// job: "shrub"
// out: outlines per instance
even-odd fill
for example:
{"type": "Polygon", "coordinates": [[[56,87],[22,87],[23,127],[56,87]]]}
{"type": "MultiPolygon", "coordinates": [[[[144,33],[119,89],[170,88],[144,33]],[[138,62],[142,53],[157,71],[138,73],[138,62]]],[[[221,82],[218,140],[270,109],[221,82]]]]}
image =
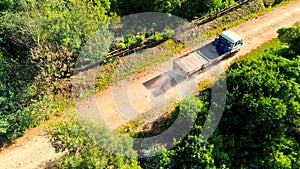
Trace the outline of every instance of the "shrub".
{"type": "Polygon", "coordinates": [[[40,84],[38,85],[35,81],[35,77],[38,73],[37,67],[29,62],[19,62],[12,60],[4,59],[0,53],[0,94],[1,92],[0,101],[0,146],[7,143],[23,134],[26,129],[38,125],[42,121],[46,119],[49,114],[48,108],[51,107],[52,97],[46,91],[42,92],[46,86],[40,84]]]}
{"type": "Polygon", "coordinates": [[[274,5],[275,1],[276,0],[263,0],[264,6],[267,7],[274,5]]]}
{"type": "Polygon", "coordinates": [[[136,152],[132,148],[132,140],[114,136],[105,126],[100,124],[96,125],[91,123],[86,120],[79,122],[73,115],[71,117],[61,121],[51,123],[48,129],[49,134],[51,135],[51,140],[50,138],[52,144],[58,152],[65,152],[65,155],[56,162],[56,165],[60,168],[128,168],[139,169],[140,167],[136,159],[136,152]],[[106,145],[102,149],[101,145],[106,145]]]}

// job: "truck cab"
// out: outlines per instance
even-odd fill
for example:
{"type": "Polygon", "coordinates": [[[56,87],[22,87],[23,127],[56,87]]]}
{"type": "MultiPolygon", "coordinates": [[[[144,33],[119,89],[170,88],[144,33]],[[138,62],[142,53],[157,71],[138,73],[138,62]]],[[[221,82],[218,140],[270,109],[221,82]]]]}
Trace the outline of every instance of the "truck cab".
{"type": "Polygon", "coordinates": [[[216,48],[219,54],[221,55],[225,53],[232,53],[237,52],[241,48],[243,44],[243,40],[242,39],[239,35],[234,32],[230,30],[225,30],[227,31],[223,31],[218,38],[217,37],[213,43],[213,44],[216,48]]]}

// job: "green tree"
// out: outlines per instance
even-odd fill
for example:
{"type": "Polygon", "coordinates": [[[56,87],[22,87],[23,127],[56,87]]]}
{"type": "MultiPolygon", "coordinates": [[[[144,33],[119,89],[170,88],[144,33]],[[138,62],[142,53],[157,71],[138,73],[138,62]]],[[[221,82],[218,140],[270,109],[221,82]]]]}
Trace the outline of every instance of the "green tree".
{"type": "Polygon", "coordinates": [[[206,0],[205,2],[204,0],[204,5],[211,11],[216,11],[216,10],[221,8],[223,5],[223,4],[222,0],[206,0]]]}
{"type": "Polygon", "coordinates": [[[118,137],[111,133],[108,128],[100,124],[96,125],[84,120],[80,123],[75,117],[71,116],[71,118],[65,119],[67,120],[52,123],[49,128],[48,131],[51,136],[51,142],[55,149],[59,152],[65,152],[65,155],[56,162],[57,167],[62,168],[108,168],[137,169],[141,168],[138,163],[136,152],[132,148],[133,143],[131,139],[125,139],[122,137],[118,137]]]}
{"type": "MultiPolygon", "coordinates": [[[[0,2],[0,12],[9,11],[19,10],[18,9],[20,6],[20,2],[21,4],[20,0],[3,0],[1,1],[0,2]]],[[[0,16],[2,15],[1,13],[0,16]]]]}
{"type": "Polygon", "coordinates": [[[277,31],[277,33],[279,33],[278,37],[280,40],[281,41],[288,44],[290,49],[295,52],[299,55],[300,53],[300,22],[297,22],[296,25],[296,27],[292,28],[282,28],[277,31]]]}
{"type": "Polygon", "coordinates": [[[228,88],[226,108],[224,115],[219,125],[218,133],[212,140],[217,147],[215,154],[217,165],[224,164],[231,168],[253,166],[269,168],[295,168],[299,167],[299,151],[297,139],[300,137],[296,135],[296,127],[295,120],[299,118],[299,93],[300,91],[298,77],[299,71],[298,66],[292,66],[299,62],[299,57],[289,60],[278,55],[278,51],[284,48],[282,44],[277,49],[265,50],[265,53],[244,61],[234,64],[230,70],[227,79],[228,88]]]}
{"type": "Polygon", "coordinates": [[[182,3],[187,0],[155,0],[154,3],[155,5],[154,10],[158,12],[171,13],[172,13],[173,10],[177,8],[180,8],[182,3]]]}
{"type": "Polygon", "coordinates": [[[1,20],[4,24],[0,27],[5,30],[6,38],[10,39],[15,43],[22,46],[26,46],[31,48],[37,45],[41,45],[46,42],[55,43],[76,49],[78,49],[101,27],[108,23],[110,16],[115,16],[114,14],[109,13],[110,8],[109,3],[107,0],[91,2],[92,1],[78,0],[67,2],[63,0],[53,1],[46,0],[42,1],[34,1],[22,1],[21,10],[15,13],[9,12],[3,16],[1,20]]]}
{"type": "Polygon", "coordinates": [[[46,119],[48,114],[48,110],[45,110],[45,107],[51,107],[51,96],[45,98],[45,94],[48,91],[42,91],[35,81],[35,77],[38,73],[37,66],[27,61],[23,61],[21,62],[3,57],[0,52],[0,146],[8,143],[12,140],[22,135],[25,130],[30,127],[33,127],[39,124],[41,121],[46,119]]]}
{"type": "MultiPolygon", "coordinates": [[[[92,1],[84,0],[67,1],[63,0],[52,1],[48,0],[37,1],[35,0],[6,0],[0,2],[1,9],[0,20],[0,51],[2,54],[0,60],[1,69],[0,78],[0,140],[1,144],[6,143],[19,136],[28,128],[38,125],[43,120],[47,119],[52,98],[52,94],[57,94],[58,88],[68,91],[68,83],[62,83],[60,80],[71,76],[72,70],[80,49],[83,44],[90,44],[96,41],[99,47],[99,39],[104,38],[109,42],[111,35],[104,26],[115,16],[114,13],[110,13],[109,1],[105,0],[92,1]],[[87,41],[98,30],[103,30],[107,36],[92,39],[88,43],[87,41]],[[44,107],[48,107],[47,111],[44,107]]],[[[104,46],[100,51],[94,51],[95,43],[89,46],[94,49],[86,49],[82,54],[89,55],[94,54],[93,57],[85,57],[93,60],[96,55],[108,49],[109,44],[104,46]]]]}

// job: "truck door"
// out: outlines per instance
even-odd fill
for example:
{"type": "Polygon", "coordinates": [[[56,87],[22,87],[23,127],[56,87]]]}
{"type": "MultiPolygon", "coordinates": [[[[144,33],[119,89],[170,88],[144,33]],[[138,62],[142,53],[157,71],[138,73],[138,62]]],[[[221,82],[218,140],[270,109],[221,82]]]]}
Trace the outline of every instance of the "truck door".
{"type": "Polygon", "coordinates": [[[242,41],[240,40],[236,42],[235,42],[231,51],[232,52],[238,51],[241,47],[242,45],[242,41]]]}

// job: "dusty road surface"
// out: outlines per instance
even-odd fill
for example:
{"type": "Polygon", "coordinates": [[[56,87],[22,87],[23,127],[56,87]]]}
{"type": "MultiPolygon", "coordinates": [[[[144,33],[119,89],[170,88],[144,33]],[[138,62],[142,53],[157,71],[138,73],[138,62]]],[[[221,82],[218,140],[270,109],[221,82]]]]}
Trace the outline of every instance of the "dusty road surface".
{"type": "MultiPolygon", "coordinates": [[[[202,79],[212,77],[212,75],[221,73],[234,59],[247,53],[277,36],[276,30],[284,26],[292,26],[295,22],[300,20],[300,1],[296,1],[286,6],[278,8],[271,12],[231,29],[243,37],[244,41],[244,45],[241,51],[233,57],[223,61],[214,67],[208,69],[197,77],[194,81],[182,82],[178,83],[170,78],[178,75],[170,70],[172,70],[172,58],[165,63],[155,68],[150,68],[138,75],[132,78],[129,82],[123,81],[119,83],[115,86],[96,94],[94,98],[96,102],[97,108],[102,118],[110,128],[114,129],[131,119],[137,117],[140,113],[152,111],[157,112],[170,101],[181,98],[193,91],[189,89],[194,88],[196,83],[202,79]],[[160,76],[157,81],[157,76],[160,76]]],[[[21,138],[16,140],[16,143],[10,147],[0,152],[0,169],[28,168],[42,168],[46,162],[60,156],[56,154],[44,135],[34,129],[21,138]]],[[[198,44],[200,45],[192,48],[196,48],[203,44],[198,44]]],[[[183,51],[193,50],[191,48],[183,51]]]]}
{"type": "Polygon", "coordinates": [[[47,166],[47,162],[48,163],[62,155],[59,153],[55,153],[54,149],[48,141],[49,140],[45,135],[41,127],[37,127],[27,132],[24,136],[16,140],[13,145],[0,152],[0,169],[16,169],[20,168],[24,169],[43,168],[43,166],[47,166]]]}

